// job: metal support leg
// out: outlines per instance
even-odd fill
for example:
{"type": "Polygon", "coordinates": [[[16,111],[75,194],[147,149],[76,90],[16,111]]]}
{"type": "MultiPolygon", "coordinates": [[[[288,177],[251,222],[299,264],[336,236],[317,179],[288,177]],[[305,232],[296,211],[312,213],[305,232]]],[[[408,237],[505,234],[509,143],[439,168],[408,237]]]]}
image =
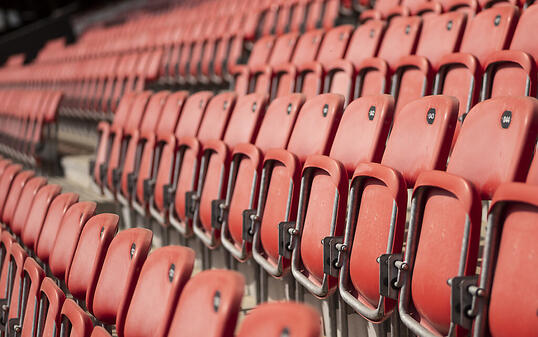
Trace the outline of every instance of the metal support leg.
{"type": "Polygon", "coordinates": [[[340,337],[348,337],[348,307],[347,305],[341,297],[340,297],[337,292],[334,296],[338,296],[338,303],[339,307],[338,314],[338,323],[339,327],[338,328],[340,332],[340,337]]]}
{"type": "Polygon", "coordinates": [[[285,279],[286,283],[285,285],[286,289],[286,296],[287,300],[294,301],[296,297],[296,281],[294,277],[290,274],[287,275],[285,279]]]}
{"type": "Polygon", "coordinates": [[[201,245],[202,257],[202,268],[203,270],[207,270],[211,269],[211,264],[212,266],[211,259],[211,251],[205,246],[203,242],[199,241],[198,240],[200,247],[201,245]]]}
{"type": "Polygon", "coordinates": [[[256,283],[256,300],[257,304],[259,304],[267,301],[268,297],[268,276],[264,269],[263,269],[257,264],[255,264],[256,271],[256,275],[258,275],[258,279],[256,283]]]}
{"type": "Polygon", "coordinates": [[[336,322],[337,312],[337,294],[334,294],[321,301],[322,314],[323,318],[323,324],[326,337],[337,337],[337,326],[336,322]]]}
{"type": "Polygon", "coordinates": [[[399,313],[396,307],[390,319],[391,328],[390,326],[391,333],[391,337],[399,337],[400,335],[400,325],[401,323],[399,317],[399,313]]]}

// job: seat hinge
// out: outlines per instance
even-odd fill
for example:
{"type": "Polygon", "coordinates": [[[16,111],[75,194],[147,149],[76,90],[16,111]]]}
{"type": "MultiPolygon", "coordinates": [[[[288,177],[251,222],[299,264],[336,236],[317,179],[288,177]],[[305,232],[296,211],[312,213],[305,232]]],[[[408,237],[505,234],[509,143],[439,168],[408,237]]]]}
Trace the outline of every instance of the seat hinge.
{"type": "Polygon", "coordinates": [[[478,275],[474,275],[470,276],[459,276],[452,278],[447,282],[451,288],[451,322],[468,330],[472,328],[473,319],[477,315],[478,307],[477,299],[485,297],[485,290],[477,286],[478,280],[478,275]]]}
{"type": "Polygon", "coordinates": [[[347,250],[347,245],[344,244],[344,237],[342,236],[334,237],[336,236],[329,236],[322,239],[323,249],[323,259],[324,273],[334,277],[338,277],[339,271],[343,264],[343,255],[347,250]]]}
{"type": "Polygon", "coordinates": [[[225,200],[219,199],[211,201],[211,224],[212,228],[219,230],[221,229],[223,223],[225,218],[227,215],[227,211],[228,207],[225,204],[225,200]]]}
{"type": "Polygon", "coordinates": [[[247,242],[252,242],[253,240],[254,233],[258,224],[261,222],[261,218],[256,215],[257,211],[254,209],[247,209],[243,211],[242,236],[243,240],[247,242]]]}
{"type": "Polygon", "coordinates": [[[409,268],[408,264],[403,261],[403,254],[383,254],[376,259],[380,266],[380,294],[386,298],[397,299],[399,288],[401,288],[403,281],[403,273],[407,272],[409,268]]]}

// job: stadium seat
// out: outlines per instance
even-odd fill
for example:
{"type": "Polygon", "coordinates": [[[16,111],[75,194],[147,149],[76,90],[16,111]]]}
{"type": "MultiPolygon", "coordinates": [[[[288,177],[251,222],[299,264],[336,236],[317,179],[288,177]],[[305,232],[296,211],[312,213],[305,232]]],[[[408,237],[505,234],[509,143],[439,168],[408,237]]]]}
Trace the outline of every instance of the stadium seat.
{"type": "Polygon", "coordinates": [[[446,172],[434,171],[422,173],[417,180],[413,193],[411,216],[403,262],[406,268],[400,268],[398,272],[401,282],[399,312],[403,323],[415,334],[446,333],[450,330],[462,332],[471,327],[465,324],[467,314],[465,308],[456,306],[451,310],[451,289],[447,282],[451,278],[452,293],[461,283],[456,280],[462,277],[474,277],[476,269],[480,236],[481,212],[481,199],[490,199],[498,186],[503,182],[524,181],[530,163],[538,131],[538,100],[526,97],[498,97],[477,104],[469,113],[451,155],[446,172]],[[442,250],[437,249],[440,242],[445,243],[442,250]]]}
{"type": "Polygon", "coordinates": [[[16,209],[19,204],[19,199],[22,192],[26,184],[30,179],[34,177],[35,172],[31,170],[24,170],[16,174],[13,179],[4,206],[2,210],[2,223],[6,226],[10,227],[16,209]]]}
{"type": "Polygon", "coordinates": [[[41,296],[40,289],[43,280],[45,276],[45,272],[33,258],[28,257],[24,262],[23,279],[24,277],[23,283],[25,286],[21,288],[22,292],[21,297],[22,300],[16,317],[10,318],[8,330],[22,336],[34,336],[38,324],[37,314],[39,310],[39,304],[41,296]]]}
{"type": "Polygon", "coordinates": [[[78,306],[78,304],[73,299],[67,298],[64,303],[61,310],[61,315],[60,336],[73,337],[89,337],[91,332],[93,328],[93,324],[90,318],[86,312],[78,306]]]}
{"type": "MultiPolygon", "coordinates": [[[[60,331],[61,319],[61,312],[66,296],[51,278],[46,277],[41,284],[38,318],[35,336],[58,336],[60,331]]],[[[34,335],[30,331],[27,335],[23,335],[22,337],[30,337],[34,335]]]]}
{"type": "Polygon", "coordinates": [[[66,286],[73,297],[80,300],[85,300],[88,289],[94,289],[108,248],[118,228],[119,217],[117,215],[108,213],[102,213],[89,218],[83,228],[74,253],[69,271],[65,278],[66,286]]]}
{"type": "Polygon", "coordinates": [[[27,221],[27,218],[30,212],[33,208],[33,202],[36,196],[41,188],[46,185],[48,179],[41,177],[35,177],[28,180],[23,189],[20,196],[11,223],[10,228],[14,235],[20,236],[22,232],[27,221]]]}
{"type": "Polygon", "coordinates": [[[112,337],[112,336],[107,330],[102,327],[98,326],[95,326],[90,337],[112,337]]]}
{"type": "Polygon", "coordinates": [[[146,229],[138,228],[121,231],[117,234],[110,244],[108,249],[96,284],[94,289],[89,288],[86,294],[86,305],[89,312],[93,314],[96,318],[105,324],[116,324],[116,329],[120,335],[122,334],[126,315],[126,308],[135,288],[139,273],[151,247],[152,232],[146,229]],[[115,289],[112,293],[109,289],[115,289]]]}
{"type": "Polygon", "coordinates": [[[231,155],[231,163],[229,169],[228,185],[224,199],[217,202],[218,206],[212,210],[212,218],[217,225],[221,224],[221,240],[224,247],[239,261],[244,261],[250,256],[252,239],[254,228],[248,228],[249,222],[244,220],[245,216],[255,215],[257,204],[257,198],[259,187],[259,180],[261,176],[261,165],[263,161],[263,157],[270,149],[279,148],[286,148],[299,111],[306,100],[302,94],[293,94],[275,99],[269,106],[261,124],[256,140],[253,144],[247,143],[238,144],[231,155]]]}
{"type": "Polygon", "coordinates": [[[191,278],[183,290],[176,307],[168,333],[169,337],[183,335],[197,337],[233,337],[244,289],[244,279],[241,274],[226,270],[208,270],[200,273],[191,278]]]}
{"type": "Polygon", "coordinates": [[[126,337],[147,336],[166,337],[178,299],[185,285],[189,279],[194,266],[194,251],[189,248],[176,246],[166,246],[158,249],[151,253],[144,264],[128,306],[123,334],[126,337]],[[147,308],[153,308],[149,312],[147,308]]]}
{"type": "Polygon", "coordinates": [[[22,293],[24,272],[24,265],[27,253],[18,243],[14,242],[10,246],[9,251],[6,252],[7,256],[2,267],[6,266],[8,268],[2,268],[2,273],[0,276],[0,284],[4,290],[0,299],[1,315],[1,324],[2,330],[9,333],[8,324],[10,319],[19,317],[21,302],[20,294],[22,293]]]}
{"type": "Polygon", "coordinates": [[[318,337],[321,333],[321,324],[319,316],[317,312],[306,305],[292,302],[283,302],[279,303],[267,303],[259,305],[249,313],[241,324],[237,337],[278,337],[282,336],[297,337],[318,337]]]}

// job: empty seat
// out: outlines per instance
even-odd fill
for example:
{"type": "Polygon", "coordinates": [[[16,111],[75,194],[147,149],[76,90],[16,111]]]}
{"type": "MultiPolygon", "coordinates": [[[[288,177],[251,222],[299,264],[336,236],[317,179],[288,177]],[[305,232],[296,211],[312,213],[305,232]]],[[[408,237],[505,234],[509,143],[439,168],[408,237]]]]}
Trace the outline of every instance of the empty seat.
{"type": "Polygon", "coordinates": [[[257,198],[261,174],[261,166],[265,153],[274,148],[286,148],[298,114],[305,100],[303,94],[294,94],[276,99],[269,105],[254,144],[246,143],[239,144],[235,147],[231,156],[231,162],[229,170],[228,186],[224,200],[218,203],[224,205],[221,212],[221,207],[212,210],[212,218],[217,224],[221,224],[222,231],[221,240],[225,248],[239,261],[244,261],[250,256],[253,228],[248,227],[250,221],[245,221],[243,217],[255,215],[257,206],[257,198]]]}
{"type": "Polygon", "coordinates": [[[241,324],[237,337],[279,337],[283,336],[296,337],[318,337],[321,333],[321,324],[319,314],[313,309],[306,305],[292,302],[282,302],[278,303],[267,303],[261,304],[249,312],[241,324]]]}
{"type": "Polygon", "coordinates": [[[20,333],[21,336],[35,336],[38,321],[37,316],[39,309],[39,304],[41,296],[40,290],[41,284],[45,276],[44,271],[34,259],[29,257],[25,260],[23,268],[23,283],[25,286],[21,288],[22,293],[20,307],[17,316],[9,320],[9,325],[8,330],[12,332],[20,333]]]}
{"type": "Polygon", "coordinates": [[[481,199],[489,199],[501,182],[524,181],[535,145],[538,129],[538,100],[526,97],[501,97],[491,99],[478,104],[469,112],[451,155],[446,172],[432,171],[421,174],[417,180],[413,194],[413,203],[417,207],[412,211],[403,262],[408,266],[407,271],[399,270],[403,279],[400,297],[399,313],[404,324],[416,334],[433,333],[445,334],[457,324],[468,330],[471,326],[464,326],[460,317],[468,317],[467,307],[454,307],[451,314],[451,290],[446,281],[452,278],[452,287],[459,285],[454,277],[473,277],[476,273],[477,258],[480,239],[481,211],[481,199]],[[438,249],[440,242],[444,243],[442,251],[438,249]]]}
{"type": "Polygon", "coordinates": [[[102,327],[98,326],[95,326],[90,337],[112,337],[112,336],[107,330],[102,327]]]}
{"type": "Polygon", "coordinates": [[[149,255],[143,266],[129,304],[127,310],[123,332],[123,336],[127,337],[146,336],[166,336],[171,322],[173,313],[180,295],[192,272],[194,265],[194,251],[189,248],[176,246],[168,246],[157,249],[149,255]],[[151,308],[150,313],[146,308],[151,308]]]}
{"type": "Polygon", "coordinates": [[[4,225],[10,226],[16,209],[19,203],[19,199],[24,187],[29,180],[35,176],[35,172],[30,170],[25,170],[16,174],[13,179],[4,206],[2,210],[2,221],[4,225]]]}
{"type": "Polygon", "coordinates": [[[242,95],[249,93],[250,69],[253,68],[265,65],[270,57],[275,41],[275,36],[267,36],[260,39],[255,43],[251,53],[250,53],[247,65],[238,65],[229,70],[234,77],[233,88],[237,94],[242,95]]]}
{"type": "Polygon", "coordinates": [[[40,189],[47,183],[47,179],[42,177],[35,177],[28,180],[23,189],[19,198],[18,203],[16,207],[10,227],[12,231],[15,235],[20,236],[23,230],[30,212],[33,208],[33,202],[36,195],[40,189]]]}
{"type": "Polygon", "coordinates": [[[200,273],[191,278],[183,290],[173,316],[169,331],[167,336],[177,336],[181,335],[197,337],[233,337],[244,289],[244,279],[242,275],[236,272],[225,270],[208,270],[200,273]]]}
{"type": "Polygon", "coordinates": [[[286,149],[271,149],[266,152],[263,162],[262,178],[260,182],[259,201],[255,219],[256,224],[247,227],[257,229],[253,238],[253,258],[271,275],[279,277],[288,271],[290,256],[288,249],[278,249],[282,245],[279,238],[280,227],[287,226],[295,220],[298,200],[301,168],[308,155],[319,154],[327,154],[331,144],[343,111],[344,98],[340,95],[334,94],[322,94],[308,100],[302,106],[286,149]],[[313,128],[319,131],[312,134],[313,128]]]}
{"type": "Polygon", "coordinates": [[[53,250],[56,238],[58,232],[64,216],[67,211],[73,204],[77,203],[79,198],[78,194],[72,193],[64,193],[57,196],[51,203],[42,226],[41,232],[35,245],[34,250],[38,258],[44,263],[48,263],[52,250],[53,250]]]}
{"type": "MultiPolygon", "coordinates": [[[[60,331],[61,319],[61,312],[65,299],[65,295],[51,278],[46,277],[41,284],[40,292],[39,311],[37,316],[38,318],[35,336],[58,336],[60,331]]],[[[23,337],[32,337],[31,333],[27,335],[23,335],[23,337]]]]}
{"type": "Polygon", "coordinates": [[[118,228],[119,217],[115,214],[102,213],[89,218],[83,228],[74,253],[69,271],[65,278],[65,282],[72,296],[81,300],[85,300],[88,289],[94,289],[108,248],[118,228]]]}
{"type": "Polygon", "coordinates": [[[3,263],[7,264],[7,268],[2,268],[2,271],[0,283],[3,288],[5,285],[5,293],[3,293],[0,299],[1,311],[1,321],[3,328],[7,330],[8,324],[10,319],[15,319],[20,316],[20,311],[22,303],[21,295],[23,287],[24,267],[24,263],[27,256],[26,251],[17,243],[15,242],[10,245],[6,258],[3,263]]]}
{"type": "Polygon", "coordinates": [[[128,299],[131,297],[138,279],[139,273],[151,247],[152,236],[152,232],[146,229],[139,228],[125,230],[117,234],[110,244],[108,249],[96,284],[95,289],[88,289],[86,296],[86,304],[88,309],[97,319],[106,324],[116,324],[116,330],[123,333],[126,311],[125,309],[128,304],[128,299]]]}
{"type": "Polygon", "coordinates": [[[93,328],[93,323],[88,315],[74,300],[70,299],[66,299],[62,307],[61,312],[61,317],[60,336],[71,337],[89,337],[91,332],[93,328]]]}

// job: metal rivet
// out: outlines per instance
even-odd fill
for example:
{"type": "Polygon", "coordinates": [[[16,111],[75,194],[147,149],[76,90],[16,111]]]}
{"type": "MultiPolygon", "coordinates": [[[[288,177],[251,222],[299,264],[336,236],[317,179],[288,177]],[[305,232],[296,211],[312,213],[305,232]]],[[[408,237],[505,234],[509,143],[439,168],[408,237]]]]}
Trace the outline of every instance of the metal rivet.
{"type": "Polygon", "coordinates": [[[504,111],[501,117],[501,125],[503,129],[507,129],[510,125],[512,116],[512,112],[508,110],[504,111]]]}
{"type": "Polygon", "coordinates": [[[427,113],[426,117],[427,121],[427,123],[431,125],[434,122],[436,113],[436,109],[434,108],[430,108],[427,113]]]}
{"type": "Polygon", "coordinates": [[[291,114],[292,108],[292,103],[289,103],[287,109],[287,113],[288,115],[291,114]]]}
{"type": "Polygon", "coordinates": [[[327,116],[329,107],[328,104],[325,104],[323,108],[322,114],[323,112],[323,117],[326,117],[327,116]]]}
{"type": "Polygon", "coordinates": [[[228,105],[228,101],[224,101],[223,106],[224,111],[226,108],[227,110],[228,105]]]}
{"type": "Polygon", "coordinates": [[[280,337],[289,337],[290,335],[289,329],[286,326],[282,331],[280,337]]]}
{"type": "Polygon", "coordinates": [[[373,38],[375,35],[375,30],[373,29],[371,29],[369,34],[370,38],[373,38]]]}
{"type": "Polygon", "coordinates": [[[136,246],[134,242],[131,246],[130,253],[130,257],[132,260],[132,256],[133,257],[136,250],[136,246]]]}
{"type": "Polygon", "coordinates": [[[255,112],[257,107],[257,102],[254,102],[252,106],[252,112],[255,112]]]}
{"type": "Polygon", "coordinates": [[[213,297],[213,308],[215,312],[218,312],[219,306],[220,308],[221,299],[221,295],[219,291],[216,291],[213,297]]]}
{"type": "Polygon", "coordinates": [[[375,106],[371,106],[369,109],[368,114],[368,118],[370,121],[374,119],[376,111],[376,107],[375,106]]]}
{"type": "Polygon", "coordinates": [[[100,237],[102,237],[104,233],[105,228],[103,227],[105,226],[101,227],[100,233],[100,237]]]}
{"type": "Polygon", "coordinates": [[[500,24],[501,19],[501,15],[497,15],[494,20],[494,25],[497,26],[500,24]]]}
{"type": "Polygon", "coordinates": [[[452,28],[453,26],[453,21],[451,20],[449,20],[447,24],[447,27],[446,27],[449,32],[452,28]]]}
{"type": "Polygon", "coordinates": [[[171,265],[168,272],[169,281],[172,282],[173,280],[173,279],[175,272],[175,266],[176,265],[172,264],[171,265]]]}
{"type": "Polygon", "coordinates": [[[407,25],[405,29],[405,34],[408,35],[409,34],[411,29],[410,25],[407,25]]]}

